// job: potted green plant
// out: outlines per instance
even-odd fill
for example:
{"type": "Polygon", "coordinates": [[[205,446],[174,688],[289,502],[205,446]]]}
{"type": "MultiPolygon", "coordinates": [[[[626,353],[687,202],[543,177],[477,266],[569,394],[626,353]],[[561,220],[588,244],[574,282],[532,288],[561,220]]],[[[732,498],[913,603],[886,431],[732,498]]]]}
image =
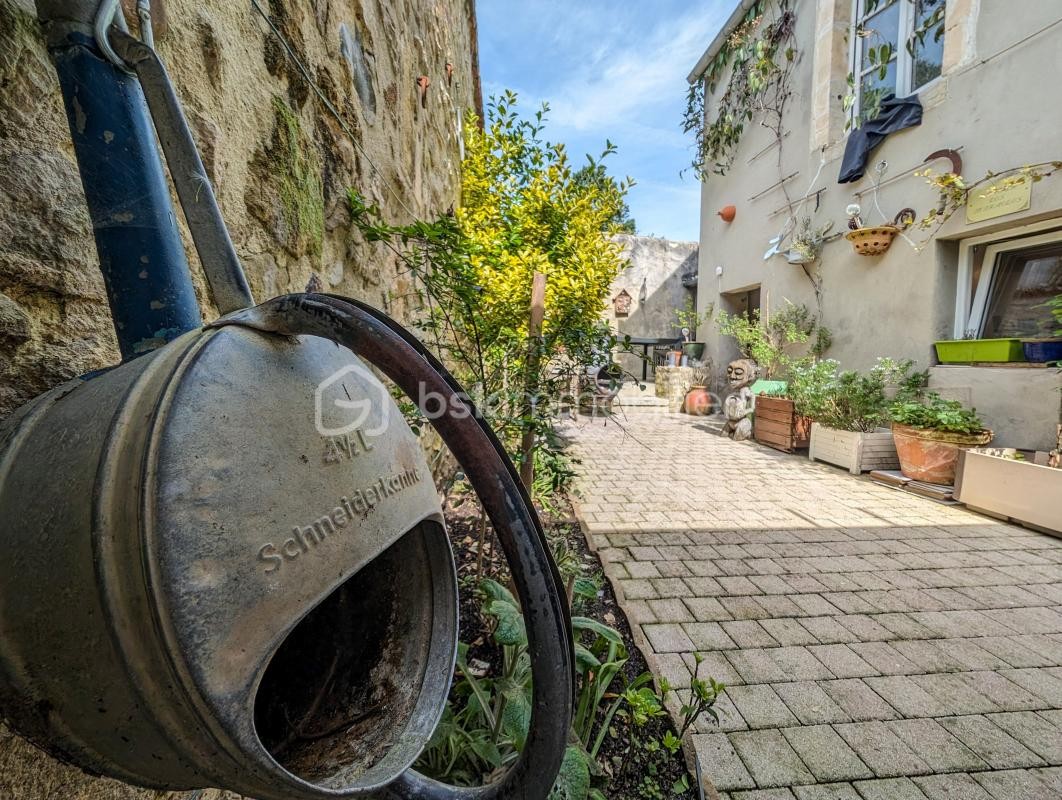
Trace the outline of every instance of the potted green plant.
{"type": "Polygon", "coordinates": [[[696,335],[697,327],[710,317],[710,310],[703,314],[696,311],[692,298],[687,297],[685,308],[675,311],[677,323],[684,333],[687,329],[691,340],[683,342],[681,353],[690,359],[699,360],[703,358],[706,343],[691,341],[696,335]]]}
{"type": "Polygon", "coordinates": [[[753,423],[753,437],[756,441],[784,452],[789,452],[808,447],[810,432],[810,420],[797,413],[795,401],[789,396],[789,388],[786,382],[768,382],[768,391],[756,393],[753,423]]]}
{"type": "Polygon", "coordinates": [[[809,458],[814,461],[822,461],[846,468],[853,474],[880,469],[896,469],[899,465],[893,436],[888,427],[890,400],[916,398],[927,380],[926,372],[913,372],[913,361],[907,360],[898,362],[888,358],[879,358],[872,369],[865,374],[850,370],[839,372],[837,362],[829,360],[795,368],[792,372],[790,384],[797,412],[811,419],[809,458]]]}
{"type": "Polygon", "coordinates": [[[803,217],[800,223],[798,231],[794,234],[786,259],[789,264],[806,264],[814,262],[820,255],[826,237],[833,227],[834,222],[830,221],[818,228],[812,229],[810,217],[803,217]]]}
{"type": "Polygon", "coordinates": [[[1044,304],[1052,312],[1052,319],[1046,321],[1040,326],[1041,335],[1034,338],[1023,339],[1022,344],[1025,360],[1039,363],[1062,362],[1062,295],[1058,295],[1044,304]]]}
{"type": "Polygon", "coordinates": [[[960,401],[944,399],[935,393],[930,393],[924,398],[900,398],[889,407],[889,414],[892,420],[892,431],[903,474],[912,479],[936,484],[951,485],[955,480],[960,450],[986,445],[991,441],[993,433],[985,427],[974,409],[966,408],[960,401]]]}

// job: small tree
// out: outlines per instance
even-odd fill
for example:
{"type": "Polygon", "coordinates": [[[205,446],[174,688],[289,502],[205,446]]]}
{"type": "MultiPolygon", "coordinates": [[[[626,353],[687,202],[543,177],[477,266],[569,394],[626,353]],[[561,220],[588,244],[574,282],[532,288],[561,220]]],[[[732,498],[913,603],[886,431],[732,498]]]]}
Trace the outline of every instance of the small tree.
{"type": "Polygon", "coordinates": [[[776,377],[794,362],[790,350],[792,345],[808,344],[811,357],[817,358],[827,350],[833,341],[828,329],[822,326],[806,306],[793,304],[786,300],[786,306],[765,322],[761,318],[759,309],[753,310],[751,314],[740,314],[732,315],[721,311],[715,319],[719,332],[736,340],[742,355],[755,361],[764,371],[764,378],[776,377]]]}
{"type": "MultiPolygon", "coordinates": [[[[520,455],[517,444],[525,430],[535,434],[534,458],[549,474],[535,484],[543,490],[560,488],[566,475],[555,445],[551,400],[565,393],[576,370],[603,359],[618,342],[601,320],[610,286],[623,264],[620,247],[608,235],[617,231],[615,220],[623,215],[628,181],[617,182],[606,175],[599,161],[589,160],[594,180],[577,180],[563,145],[546,143],[542,138],[548,106],[544,106],[529,120],[516,113],[516,95],[509,91],[489,102],[485,127],[471,114],[464,128],[466,147],[462,170],[462,203],[455,214],[396,227],[384,222],[378,210],[353,191],[350,197],[353,221],[365,237],[391,248],[413,280],[412,302],[419,312],[414,322],[463,384],[475,394],[477,404],[516,460],[520,455]],[[546,275],[545,319],[541,335],[532,340],[528,334],[532,281],[536,271],[546,275]]],[[[601,158],[615,150],[609,143],[601,158]]]]}

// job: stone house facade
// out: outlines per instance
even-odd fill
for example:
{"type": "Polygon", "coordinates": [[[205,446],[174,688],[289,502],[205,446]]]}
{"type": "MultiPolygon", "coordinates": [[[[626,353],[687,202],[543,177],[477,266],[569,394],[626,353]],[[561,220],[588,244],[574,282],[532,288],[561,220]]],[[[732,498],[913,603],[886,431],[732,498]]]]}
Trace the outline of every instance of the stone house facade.
{"type": "MultiPolygon", "coordinates": [[[[803,267],[785,258],[791,238],[783,239],[779,255],[766,255],[772,238],[807,218],[813,229],[833,222],[831,234],[847,234],[847,207],[856,203],[866,226],[891,222],[902,209],[913,209],[920,220],[939,203],[939,192],[915,171],[951,172],[958,163],[938,153],[953,150],[968,183],[1012,168],[1062,159],[1055,131],[1062,111],[1036,88],[1062,71],[1062,7],[1050,0],[1031,0],[1016,14],[1012,5],[972,0],[791,0],[785,4],[793,14],[794,65],[780,136],[760,124],[761,114],[746,126],[728,173],[708,176],[702,187],[699,309],[737,311],[758,307],[767,315],[789,302],[807,305],[834,334],[829,355],[848,368],[867,369],[878,356],[916,359],[920,368],[931,367],[931,387],[976,406],[1001,445],[1048,449],[1054,441],[1062,382],[1058,370],[1029,366],[942,366],[937,364],[933,342],[954,338],[1043,335],[1050,323],[1041,298],[1062,292],[1062,179],[1057,175],[1032,184],[1030,202],[982,216],[959,209],[934,236],[914,225],[882,255],[861,257],[841,235],[827,239],[817,262],[803,267]],[[838,184],[844,150],[851,135],[845,101],[851,86],[858,110],[860,90],[880,87],[901,97],[916,94],[923,108],[922,124],[889,134],[869,156],[862,179],[838,184]],[[943,34],[909,50],[905,45],[921,18],[943,4],[943,34]],[[864,53],[884,42],[894,45],[884,80],[871,69],[864,53]],[[733,204],[737,216],[728,224],[716,212],[733,204]]],[[[689,75],[690,83],[696,80],[750,15],[763,14],[763,25],[778,15],[779,0],[743,0],[689,75]]],[[[711,331],[708,347],[717,365],[737,354],[733,344],[711,331]]],[[[724,75],[706,101],[709,116],[730,78],[724,75]]]]}
{"type": "MultiPolygon", "coordinates": [[[[328,291],[360,298],[403,319],[408,285],[385,248],[365,243],[350,225],[347,194],[352,187],[379,205],[387,221],[397,224],[444,215],[459,200],[462,116],[481,109],[473,0],[295,0],[259,3],[291,45],[342,118],[343,126],[325,110],[252,3],[201,4],[190,0],[155,0],[152,4],[158,48],[185,109],[256,299],[304,290],[311,281],[328,291]]],[[[69,378],[117,363],[118,353],[57,80],[35,18],[33,0],[0,0],[0,420],[29,399],[69,378]]],[[[78,800],[161,798],[171,796],[91,777],[51,759],[0,725],[0,797],[78,800]]],[[[200,305],[207,319],[215,316],[183,220],[179,218],[200,305]]],[[[135,32],[135,0],[122,0],[131,27],[135,32]]]]}

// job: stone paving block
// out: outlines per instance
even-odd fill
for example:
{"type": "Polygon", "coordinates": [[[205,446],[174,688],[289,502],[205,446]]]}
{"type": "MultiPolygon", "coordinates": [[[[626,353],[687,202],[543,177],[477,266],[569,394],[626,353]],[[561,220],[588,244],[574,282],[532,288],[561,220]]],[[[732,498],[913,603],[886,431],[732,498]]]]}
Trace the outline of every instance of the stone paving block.
{"type": "Polygon", "coordinates": [[[667,679],[671,686],[677,689],[684,689],[690,686],[692,674],[680,653],[656,653],[653,657],[660,674],[667,679]]]}
{"type": "Polygon", "coordinates": [[[692,573],[684,578],[685,583],[689,588],[692,596],[685,599],[700,598],[714,598],[719,595],[726,593],[715,578],[704,576],[694,576],[692,573]]]}
{"type": "Polygon", "coordinates": [[[818,784],[810,786],[801,786],[793,787],[797,800],[861,800],[853,786],[847,783],[834,783],[832,784],[818,784]]]}
{"type": "Polygon", "coordinates": [[[655,622],[656,618],[646,600],[632,600],[628,599],[623,602],[623,608],[626,613],[629,622],[633,625],[655,622]]]}
{"type": "Polygon", "coordinates": [[[997,706],[1004,711],[1019,711],[1045,708],[1047,704],[1040,698],[1027,691],[998,672],[990,671],[975,671],[960,674],[960,679],[969,686],[987,697],[997,706]]]}
{"type": "Polygon", "coordinates": [[[689,638],[693,643],[695,649],[699,651],[733,649],[736,645],[719,624],[714,622],[693,622],[684,624],[683,628],[689,638]]]}
{"type": "Polygon", "coordinates": [[[765,575],[752,575],[748,578],[759,590],[765,594],[779,595],[788,594],[791,590],[788,584],[782,578],[775,574],[767,574],[765,575]]]}
{"type": "MultiPolygon", "coordinates": [[[[733,666],[725,657],[722,652],[704,651],[699,651],[702,661],[700,668],[700,677],[704,678],[711,677],[727,686],[739,685],[744,682],[733,666]]],[[[691,672],[696,669],[696,665],[693,653],[686,653],[682,656],[691,672]]]]}
{"type": "Polygon", "coordinates": [[[819,781],[829,782],[846,781],[873,777],[873,773],[829,725],[784,728],[782,733],[804,764],[819,781]]]}
{"type": "Polygon", "coordinates": [[[882,642],[896,638],[894,634],[875,620],[873,616],[860,613],[851,613],[834,619],[854,634],[857,640],[865,642],[882,642]]]}
{"type": "Polygon", "coordinates": [[[907,676],[889,676],[877,678],[869,678],[865,679],[868,686],[884,699],[904,717],[910,718],[942,716],[952,713],[946,704],[929,693],[907,676]]]}
{"type": "Polygon", "coordinates": [[[1043,760],[984,716],[977,715],[944,718],[939,720],[940,724],[960,740],[994,769],[1006,769],[1024,767],[1045,766],[1043,760]]]}
{"type": "Polygon", "coordinates": [[[814,644],[819,643],[816,637],[795,619],[764,619],[759,622],[763,627],[780,645],[787,646],[814,644]]]}
{"type": "Polygon", "coordinates": [[[650,578],[661,577],[656,563],[648,561],[626,561],[622,563],[631,578],[650,578]]]}
{"type": "Polygon", "coordinates": [[[749,726],[741,715],[730,696],[729,692],[738,686],[728,686],[726,690],[719,696],[713,708],[718,716],[718,723],[705,714],[695,722],[695,730],[699,733],[712,733],[716,731],[730,732],[740,730],[747,730],[749,726]]]}
{"type": "Polygon", "coordinates": [[[747,649],[741,650],[727,651],[725,655],[746,683],[772,683],[784,681],[787,677],[784,671],[770,655],[767,649],[747,649]]]}
{"type": "Polygon", "coordinates": [[[1029,800],[1043,798],[1047,800],[1051,797],[1050,788],[1043,783],[1032,770],[1014,769],[1014,770],[974,773],[973,778],[995,798],[1022,800],[1029,800]]]}
{"type": "Polygon", "coordinates": [[[665,598],[684,598],[689,596],[689,588],[681,578],[656,578],[654,579],[649,579],[656,592],[658,597],[665,598]]]}
{"type": "Polygon", "coordinates": [[[721,622],[722,628],[738,647],[748,648],[757,647],[773,647],[779,643],[757,622],[749,620],[721,622]]]}
{"type": "MultiPolygon", "coordinates": [[[[940,641],[940,646],[950,655],[962,662],[968,669],[977,670],[1006,669],[1010,664],[996,653],[991,652],[988,648],[987,643],[994,640],[986,638],[978,638],[976,639],[944,639],[940,641]]],[[[1012,650],[1014,645],[1008,642],[1005,647],[1012,650]]]]}
{"type": "Polygon", "coordinates": [[[663,623],[671,623],[692,622],[694,617],[682,600],[675,598],[667,598],[665,599],[652,599],[647,602],[655,617],[656,621],[663,623]]]}
{"type": "Polygon", "coordinates": [[[1049,797],[1056,798],[1062,797],[1062,767],[1050,767],[1032,770],[1033,774],[1038,778],[1051,793],[1049,797]]]}
{"type": "Polygon", "coordinates": [[[841,680],[823,681],[818,684],[837,705],[854,721],[890,720],[902,716],[861,679],[845,679],[841,680]]]}
{"type": "Polygon", "coordinates": [[[651,599],[659,597],[656,590],[648,579],[634,579],[632,580],[619,580],[617,583],[620,591],[625,599],[651,599]]]}
{"type": "Polygon", "coordinates": [[[926,640],[904,641],[898,640],[891,642],[892,647],[899,653],[917,666],[917,671],[930,673],[935,672],[953,672],[967,669],[966,665],[948,653],[940,643],[948,640],[926,640]]]}
{"type": "Polygon", "coordinates": [[[910,680],[939,703],[942,711],[934,712],[930,715],[967,715],[1004,710],[983,693],[979,692],[964,679],[968,673],[913,675],[910,680]]]}
{"type": "Polygon", "coordinates": [[[790,597],[794,604],[799,607],[804,616],[813,617],[819,617],[837,615],[841,613],[840,609],[830,603],[818,594],[797,594],[790,597]]]}
{"type": "Polygon", "coordinates": [[[801,610],[789,597],[778,595],[759,595],[756,599],[757,603],[762,607],[770,618],[786,618],[800,616],[801,610]]]}
{"type": "Polygon", "coordinates": [[[944,772],[985,769],[989,766],[934,720],[930,719],[891,720],[884,724],[906,744],[911,751],[917,753],[935,772],[944,772]]]}
{"type": "Polygon", "coordinates": [[[787,674],[789,680],[797,681],[810,680],[822,680],[836,677],[834,673],[825,666],[806,648],[801,646],[793,646],[789,647],[780,647],[769,651],[771,655],[787,674]]]}
{"type": "Polygon", "coordinates": [[[693,745],[704,774],[718,790],[730,790],[755,788],[756,784],[725,733],[713,733],[711,734],[697,734],[692,737],[693,745]]]}
{"type": "Polygon", "coordinates": [[[1049,764],[1062,764],[1062,731],[1043,717],[1033,712],[1027,711],[985,715],[991,722],[1042,758],[1049,764]]]}
{"type": "Polygon", "coordinates": [[[731,615],[715,597],[687,597],[683,600],[696,621],[702,622],[728,620],[732,619],[731,615]]]}
{"type": "MultiPolygon", "coordinates": [[[[683,562],[677,561],[661,561],[659,562],[651,562],[656,568],[660,577],[685,577],[691,575],[690,571],[683,562]]],[[[638,563],[646,563],[644,562],[635,562],[638,563]]]]}
{"type": "Polygon", "coordinates": [[[745,620],[760,619],[769,616],[762,606],[752,596],[738,596],[728,597],[724,596],[719,599],[723,606],[732,616],[735,620],[745,620]]]}
{"type": "Polygon", "coordinates": [[[789,788],[778,788],[774,789],[762,789],[736,792],[731,795],[732,800],[793,800],[794,796],[789,788]]]}
{"type": "Polygon", "coordinates": [[[777,729],[729,733],[730,741],[759,787],[766,788],[814,783],[816,780],[777,729]]]}
{"type": "Polygon", "coordinates": [[[707,577],[720,576],[724,573],[716,566],[714,561],[710,560],[692,560],[684,562],[691,573],[695,576],[702,576],[707,577]]]}
{"type": "Polygon", "coordinates": [[[659,653],[676,652],[690,652],[696,649],[694,645],[680,624],[671,623],[642,625],[642,629],[654,650],[659,653]]]}
{"type": "Polygon", "coordinates": [[[879,777],[926,774],[932,771],[924,761],[904,744],[902,740],[889,730],[883,722],[875,721],[862,723],[847,723],[834,726],[836,731],[871,769],[879,777]]]}
{"type": "Polygon", "coordinates": [[[890,643],[879,641],[872,642],[855,642],[849,645],[854,652],[883,675],[893,675],[910,674],[919,672],[918,666],[897,651],[890,643]]]}
{"type": "Polygon", "coordinates": [[[641,546],[633,546],[628,548],[631,558],[638,561],[658,561],[663,560],[660,555],[659,551],[655,547],[641,546]]]}
{"type": "Polygon", "coordinates": [[[854,786],[864,800],[925,800],[925,796],[919,788],[911,779],[905,777],[855,782],[854,786]]]}
{"type": "Polygon", "coordinates": [[[912,780],[929,800],[999,800],[990,796],[968,773],[952,773],[948,774],[913,777],[912,780]]]}
{"type": "Polygon", "coordinates": [[[845,614],[858,614],[875,613],[878,609],[860,596],[858,592],[832,592],[821,594],[824,599],[845,614]]]}
{"type": "Polygon", "coordinates": [[[811,725],[846,722],[852,720],[837,703],[822,689],[820,684],[812,681],[798,681],[771,685],[775,692],[802,724],[811,725]]]}
{"type": "MultiPolygon", "coordinates": [[[[783,580],[790,586],[793,593],[812,593],[826,591],[831,588],[810,575],[804,575],[795,574],[791,575],[784,575],[783,580]]],[[[847,583],[853,587],[856,585],[847,580],[847,583]]],[[[824,579],[829,576],[823,576],[824,579]]]]}
{"type": "Polygon", "coordinates": [[[939,634],[914,620],[906,613],[885,613],[874,616],[877,622],[890,631],[899,639],[927,639],[938,638],[939,634]]]}
{"type": "MultiPolygon", "coordinates": [[[[753,729],[779,727],[797,724],[797,720],[787,706],[767,684],[729,687],[726,692],[749,727],[753,729]]],[[[1054,727],[1042,720],[1045,724],[1054,727]]]]}
{"type": "Polygon", "coordinates": [[[840,644],[855,641],[858,637],[842,625],[833,617],[801,617],[799,621],[821,644],[840,644]]]}
{"type": "Polygon", "coordinates": [[[848,678],[874,676],[879,673],[873,667],[857,655],[847,644],[830,644],[828,645],[808,646],[808,650],[837,678],[848,678]]]}
{"type": "Polygon", "coordinates": [[[1000,674],[1045,701],[1047,705],[1056,708],[1062,708],[1062,678],[1057,678],[1045,670],[1039,669],[1001,669],[1000,674]]]}

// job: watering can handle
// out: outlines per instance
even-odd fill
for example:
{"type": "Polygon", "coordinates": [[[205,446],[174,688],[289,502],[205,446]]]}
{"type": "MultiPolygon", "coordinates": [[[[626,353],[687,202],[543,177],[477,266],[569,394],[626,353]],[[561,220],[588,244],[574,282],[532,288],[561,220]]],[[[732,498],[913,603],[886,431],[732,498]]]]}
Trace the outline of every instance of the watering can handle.
{"type": "Polygon", "coordinates": [[[309,293],[283,296],[227,316],[209,326],[239,325],[282,335],[314,335],[336,342],[380,369],[414,401],[433,396],[445,398],[447,413],[433,420],[433,424],[466,473],[496,531],[511,568],[526,625],[534,691],[530,729],[521,755],[500,781],[481,787],[463,788],[446,785],[408,770],[377,796],[385,800],[545,800],[555,781],[568,741],[574,694],[574,647],[565,591],[529,496],[499,440],[448,370],[409,332],[380,311],[355,300],[332,295],[309,293]]]}

